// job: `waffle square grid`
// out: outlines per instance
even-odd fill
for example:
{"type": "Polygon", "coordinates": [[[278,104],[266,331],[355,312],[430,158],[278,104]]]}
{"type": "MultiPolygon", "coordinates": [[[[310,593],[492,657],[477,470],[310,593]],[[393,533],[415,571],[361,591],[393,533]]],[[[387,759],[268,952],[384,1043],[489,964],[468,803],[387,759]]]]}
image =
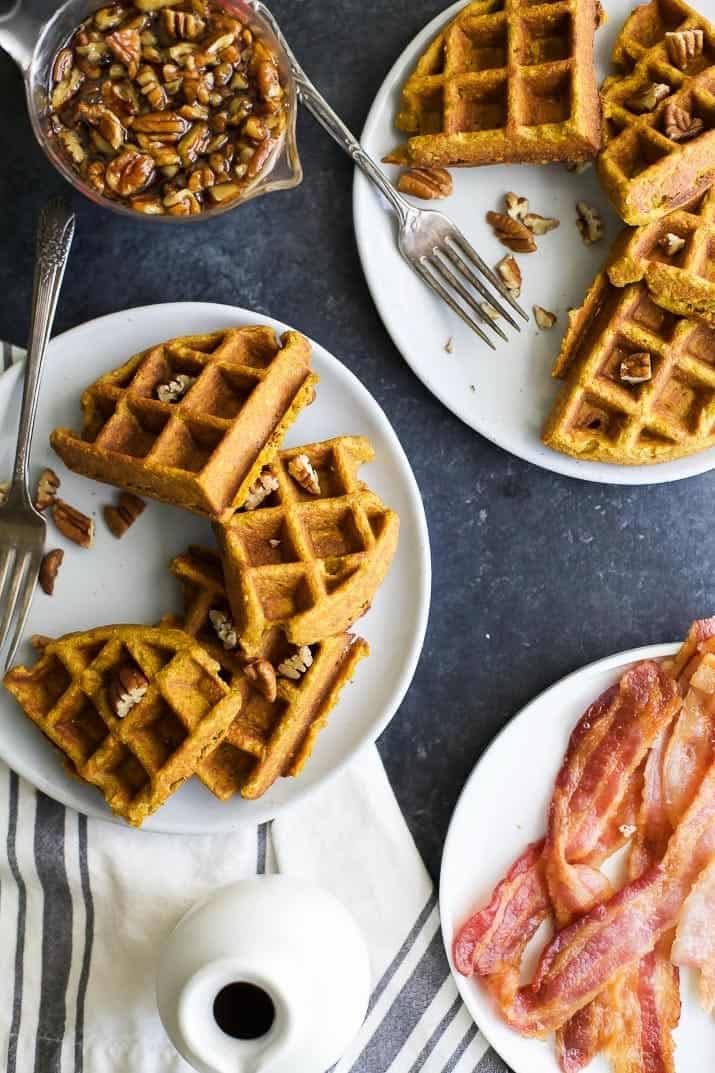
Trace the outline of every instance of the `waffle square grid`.
{"type": "Polygon", "coordinates": [[[617,288],[644,279],[655,302],[662,307],[680,315],[700,317],[715,327],[715,189],[704,195],[699,195],[674,213],[651,224],[625,232],[614,249],[607,267],[609,279],[617,288]],[[683,248],[670,255],[663,244],[669,234],[685,244],[683,248]]]}
{"type": "Polygon", "coordinates": [[[599,174],[614,206],[624,221],[632,225],[644,225],[669,213],[715,183],[715,27],[681,0],[651,0],[636,9],[626,22],[613,50],[613,60],[621,72],[606,79],[601,91],[604,110],[606,146],[598,157],[599,174]],[[683,70],[671,63],[665,33],[701,29],[704,35],[704,51],[683,70]],[[685,141],[675,142],[663,133],[667,109],[673,104],[683,107],[704,125],[700,134],[685,141]],[[633,98],[652,84],[667,85],[671,91],[653,110],[643,112],[633,105],[633,98]]]}
{"type": "Polygon", "coordinates": [[[566,381],[544,431],[544,442],[555,449],[577,457],[624,464],[660,462],[715,446],[715,331],[700,321],[676,316],[656,306],[643,282],[615,289],[603,273],[597,278],[580,310],[574,314],[553,373],[566,381]],[[651,355],[653,374],[649,381],[638,384],[623,383],[619,374],[622,359],[640,351],[651,355]]]}
{"type": "Polygon", "coordinates": [[[297,332],[286,332],[279,343],[271,327],[254,326],[171,340],[132,357],[124,366],[103,376],[82,395],[84,423],[81,437],[67,429],[56,429],[50,438],[53,447],[72,471],[215,518],[228,517],[243,500],[260,469],[276,452],[285,432],[302,408],[312,400],[317,377],[310,370],[311,347],[307,340],[297,332]],[[195,378],[188,391],[176,402],[162,402],[156,397],[158,388],[182,374],[195,378]]]}
{"type": "MultiPolygon", "coordinates": [[[[225,801],[238,792],[245,798],[255,799],[263,795],[279,776],[297,776],[309,757],[318,734],[338,700],[342,688],[352,677],[357,663],[369,653],[369,645],[360,638],[344,632],[311,646],[313,664],[297,681],[278,676],[276,700],[270,702],[244,675],[245,657],[237,650],[227,650],[219,640],[209,618],[209,611],[218,610],[230,616],[220,559],[215,553],[202,548],[190,548],[188,552],[174,559],[170,568],[184,589],[184,615],[179,624],[198,641],[220,665],[223,678],[242,695],[242,706],[222,742],[198,766],[197,775],[217,797],[225,801]]],[[[279,628],[265,634],[257,657],[268,660],[274,668],[295,651],[279,628]]]]}
{"type": "Polygon", "coordinates": [[[201,759],[219,743],[240,709],[241,695],[220,679],[218,664],[185,632],[140,626],[101,627],[51,642],[33,668],[16,667],[5,676],[5,685],[44,734],[64,753],[69,771],[99,788],[111,809],[135,827],[157,809],[193,774],[201,759]],[[129,663],[141,669],[148,682],[146,694],[121,720],[110,705],[109,690],[119,668],[129,663]]]}
{"type": "Polygon", "coordinates": [[[215,526],[233,618],[245,653],[252,654],[260,650],[266,630],[282,627],[290,644],[311,644],[344,631],[367,610],[390,565],[397,543],[400,519],[356,476],[360,465],[375,456],[369,441],[363,437],[341,437],[321,443],[281,451],[268,468],[278,483],[278,488],[257,510],[236,512],[229,523],[215,526]],[[287,470],[292,458],[305,454],[318,474],[321,493],[316,497],[303,490],[287,470]]]}
{"type": "Polygon", "coordinates": [[[595,0],[556,0],[526,3],[521,0],[478,0],[469,4],[429,47],[404,86],[397,127],[414,136],[388,160],[423,165],[473,165],[506,162],[573,161],[594,158],[601,142],[600,108],[592,57],[598,12],[595,0]]]}

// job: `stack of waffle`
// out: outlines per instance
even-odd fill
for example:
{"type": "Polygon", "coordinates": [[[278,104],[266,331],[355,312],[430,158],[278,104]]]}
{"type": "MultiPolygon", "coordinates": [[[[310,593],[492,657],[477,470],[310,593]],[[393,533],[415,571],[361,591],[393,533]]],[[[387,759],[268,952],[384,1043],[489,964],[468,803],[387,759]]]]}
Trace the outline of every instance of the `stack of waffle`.
{"type": "Polygon", "coordinates": [[[617,210],[626,224],[639,224],[622,233],[580,309],[574,310],[552,375],[565,381],[542,435],[546,445],[581,459],[627,464],[661,463],[715,446],[715,28],[680,0],[651,0],[634,11],[618,37],[612,58],[621,71],[605,81],[602,93],[606,122],[606,143],[598,162],[599,175],[617,210]]]}
{"type": "Polygon", "coordinates": [[[55,429],[50,442],[73,471],[206,516],[211,520],[221,553],[193,547],[170,564],[184,595],[181,615],[167,614],[158,627],[110,625],[48,643],[33,668],[15,667],[4,680],[28,716],[63,753],[70,773],[98,787],[114,812],[137,826],[193,774],[218,798],[260,798],[279,776],[296,776],[308,759],[318,734],[369,645],[348,630],[369,607],[388,570],[397,545],[399,518],[358,478],[358,469],[375,455],[367,438],[347,436],[288,450],[279,449],[287,428],[315,393],[309,341],[290,331],[280,340],[266,327],[249,327],[171,340],[137,355],[83,392],[83,432],[55,429]]]}

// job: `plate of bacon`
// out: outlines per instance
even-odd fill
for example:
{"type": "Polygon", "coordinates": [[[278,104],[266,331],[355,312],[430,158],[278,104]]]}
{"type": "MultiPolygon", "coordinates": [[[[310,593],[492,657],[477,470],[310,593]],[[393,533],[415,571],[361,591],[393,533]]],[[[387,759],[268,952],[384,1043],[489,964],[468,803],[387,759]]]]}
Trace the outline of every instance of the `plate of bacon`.
{"type": "Polygon", "coordinates": [[[572,674],[543,693],[510,722],[483,755],[460,797],[447,837],[441,875],[441,915],[445,942],[460,993],[480,1029],[515,1073],[574,1073],[588,1066],[592,1073],[712,1073],[715,1065],[715,617],[694,623],[683,645],[658,645],[615,655],[572,674]]]}

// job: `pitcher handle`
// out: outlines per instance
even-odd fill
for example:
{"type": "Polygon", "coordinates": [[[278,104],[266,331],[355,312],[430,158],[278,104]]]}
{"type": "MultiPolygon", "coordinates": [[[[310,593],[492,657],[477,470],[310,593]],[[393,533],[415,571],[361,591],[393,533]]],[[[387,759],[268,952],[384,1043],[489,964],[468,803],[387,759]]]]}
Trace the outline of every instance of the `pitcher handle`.
{"type": "Polygon", "coordinates": [[[43,25],[43,21],[24,10],[23,0],[15,0],[8,12],[0,15],[0,48],[7,52],[16,63],[24,74],[30,66],[37,41],[43,25]]]}

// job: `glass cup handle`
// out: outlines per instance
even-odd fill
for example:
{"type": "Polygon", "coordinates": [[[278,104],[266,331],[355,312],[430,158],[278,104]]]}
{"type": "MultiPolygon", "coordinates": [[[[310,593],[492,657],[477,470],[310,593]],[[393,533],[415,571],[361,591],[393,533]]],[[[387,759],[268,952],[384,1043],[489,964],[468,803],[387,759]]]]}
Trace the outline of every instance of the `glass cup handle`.
{"type": "Polygon", "coordinates": [[[7,52],[20,68],[24,74],[30,66],[37,41],[43,24],[42,20],[31,14],[26,10],[22,0],[14,0],[7,11],[0,9],[0,48],[7,52]]]}

